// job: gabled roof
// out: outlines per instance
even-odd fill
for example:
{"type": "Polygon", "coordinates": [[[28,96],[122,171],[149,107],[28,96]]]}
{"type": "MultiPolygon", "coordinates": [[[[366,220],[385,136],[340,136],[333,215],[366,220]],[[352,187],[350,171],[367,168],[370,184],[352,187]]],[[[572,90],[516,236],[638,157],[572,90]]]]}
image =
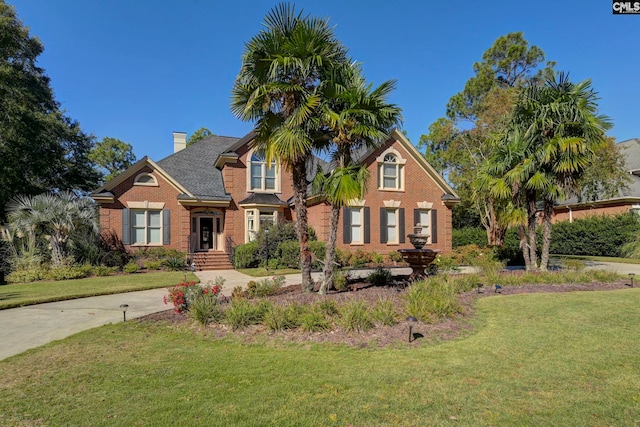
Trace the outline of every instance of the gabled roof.
{"type": "MultiPolygon", "coordinates": [[[[455,203],[461,200],[455,191],[446,181],[429,163],[411,142],[407,139],[405,135],[396,128],[389,135],[389,139],[395,139],[412,157],[433,180],[445,194],[441,198],[449,203],[455,203]]],[[[364,161],[372,155],[375,149],[371,149],[363,152],[358,160],[359,161],[364,161]]]]}
{"type": "Polygon", "coordinates": [[[228,201],[232,199],[225,190],[221,171],[215,168],[214,164],[219,155],[227,150],[237,142],[238,138],[213,135],[200,141],[157,162],[158,165],[162,168],[187,190],[185,194],[197,199],[228,201]]]}
{"type": "Polygon", "coordinates": [[[283,201],[277,196],[271,193],[252,193],[251,195],[238,203],[239,206],[255,205],[258,206],[287,206],[287,203],[283,201]]]}
{"type": "Polygon", "coordinates": [[[571,207],[601,205],[605,205],[615,203],[640,203],[640,138],[633,138],[617,144],[625,161],[625,168],[630,174],[631,179],[627,188],[620,188],[617,195],[609,198],[595,201],[587,201],[579,202],[578,197],[572,197],[557,204],[557,207],[571,207]]]}
{"type": "Polygon", "coordinates": [[[111,190],[124,181],[140,172],[147,165],[166,180],[180,192],[184,193],[188,193],[190,192],[161,167],[147,156],[145,156],[126,170],[90,194],[96,200],[110,195],[113,196],[111,190]]]}

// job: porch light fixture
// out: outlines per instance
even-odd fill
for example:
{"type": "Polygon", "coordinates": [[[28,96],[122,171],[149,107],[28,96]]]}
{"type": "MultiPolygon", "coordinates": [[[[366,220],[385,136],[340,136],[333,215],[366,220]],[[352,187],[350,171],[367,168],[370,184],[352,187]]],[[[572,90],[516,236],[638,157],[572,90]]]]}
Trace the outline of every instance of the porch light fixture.
{"type": "Polygon", "coordinates": [[[122,304],[121,303],[120,308],[123,312],[123,322],[126,322],[126,312],[129,306],[128,304],[122,304]]]}
{"type": "Polygon", "coordinates": [[[633,288],[634,286],[634,279],[635,273],[629,273],[628,276],[629,274],[630,282],[630,287],[633,288]]]}
{"type": "Polygon", "coordinates": [[[502,293],[502,286],[500,285],[495,285],[495,293],[502,293]]]}
{"type": "Polygon", "coordinates": [[[417,324],[417,320],[415,317],[411,316],[410,316],[406,318],[409,328],[409,343],[412,342],[413,338],[413,327],[417,324]]]}

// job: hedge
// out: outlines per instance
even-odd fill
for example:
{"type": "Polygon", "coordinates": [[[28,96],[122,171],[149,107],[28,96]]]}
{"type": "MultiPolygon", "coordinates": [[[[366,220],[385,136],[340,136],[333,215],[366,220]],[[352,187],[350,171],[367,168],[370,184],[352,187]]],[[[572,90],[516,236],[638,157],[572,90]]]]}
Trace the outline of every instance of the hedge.
{"type": "MultiPolygon", "coordinates": [[[[550,252],[554,254],[571,255],[602,256],[621,257],[620,249],[623,245],[634,240],[640,232],[640,222],[637,215],[631,212],[612,216],[603,215],[577,219],[572,222],[564,221],[553,224],[550,252]]],[[[453,230],[452,235],[453,248],[470,244],[475,244],[481,247],[487,246],[486,231],[482,228],[468,228],[453,230]]],[[[497,251],[500,259],[507,260],[511,263],[522,261],[517,228],[507,230],[504,246],[497,251]]],[[[537,243],[539,251],[542,245],[541,230],[539,226],[537,243]]]]}

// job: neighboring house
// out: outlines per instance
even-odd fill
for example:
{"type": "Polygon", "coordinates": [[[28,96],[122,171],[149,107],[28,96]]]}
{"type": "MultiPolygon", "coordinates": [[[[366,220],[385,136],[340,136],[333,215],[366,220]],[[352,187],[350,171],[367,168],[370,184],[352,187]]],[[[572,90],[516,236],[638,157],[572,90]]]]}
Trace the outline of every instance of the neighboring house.
{"type": "MultiPolygon", "coordinates": [[[[296,219],[292,202],[293,191],[291,175],[275,162],[270,165],[266,163],[264,153],[249,146],[255,134],[251,133],[240,139],[213,135],[186,148],[186,134],[174,132],[174,154],[157,162],[145,157],[91,194],[100,207],[101,230],[115,233],[129,251],[159,246],[181,250],[193,255],[198,269],[230,268],[229,255],[232,247],[250,241],[260,228],[278,221],[296,219]]],[[[451,207],[460,200],[453,190],[399,131],[393,131],[385,143],[377,149],[363,154],[361,158],[371,174],[364,200],[355,200],[343,211],[337,246],[343,249],[375,251],[384,254],[402,248],[411,248],[406,235],[413,232],[414,224],[421,223],[431,236],[428,248],[451,251],[451,207]]],[[[310,197],[308,201],[309,224],[314,228],[319,239],[326,241],[329,229],[329,206],[319,197],[310,197]]],[[[319,165],[326,171],[329,165],[316,158],[309,168],[309,181],[319,165]]]]}
{"type": "Polygon", "coordinates": [[[568,221],[572,222],[574,219],[583,218],[596,215],[613,215],[631,211],[640,212],[640,139],[634,138],[617,144],[621,152],[625,159],[625,166],[630,175],[631,181],[627,188],[620,189],[617,195],[610,198],[592,201],[579,201],[575,197],[558,204],[554,209],[554,215],[553,222],[568,221]]]}

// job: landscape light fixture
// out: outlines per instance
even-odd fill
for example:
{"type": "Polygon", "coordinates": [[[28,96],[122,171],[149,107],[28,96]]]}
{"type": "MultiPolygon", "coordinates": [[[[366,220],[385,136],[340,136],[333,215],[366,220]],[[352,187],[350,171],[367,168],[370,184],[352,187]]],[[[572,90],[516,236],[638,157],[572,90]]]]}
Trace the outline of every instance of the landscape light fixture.
{"type": "Polygon", "coordinates": [[[122,304],[121,303],[120,308],[123,312],[123,322],[126,322],[126,312],[129,306],[128,304],[122,304]]]}
{"type": "Polygon", "coordinates": [[[495,293],[502,293],[502,286],[500,285],[495,285],[495,293]]]}
{"type": "Polygon", "coordinates": [[[415,317],[411,316],[410,316],[405,319],[407,320],[409,327],[409,342],[412,342],[413,336],[413,328],[416,323],[417,323],[417,319],[415,317]]]}
{"type": "Polygon", "coordinates": [[[482,283],[478,283],[477,286],[477,293],[483,293],[483,290],[481,289],[484,285],[482,283]]]}
{"type": "Polygon", "coordinates": [[[630,287],[633,288],[634,286],[634,279],[635,273],[629,273],[630,281],[630,287]]]}

